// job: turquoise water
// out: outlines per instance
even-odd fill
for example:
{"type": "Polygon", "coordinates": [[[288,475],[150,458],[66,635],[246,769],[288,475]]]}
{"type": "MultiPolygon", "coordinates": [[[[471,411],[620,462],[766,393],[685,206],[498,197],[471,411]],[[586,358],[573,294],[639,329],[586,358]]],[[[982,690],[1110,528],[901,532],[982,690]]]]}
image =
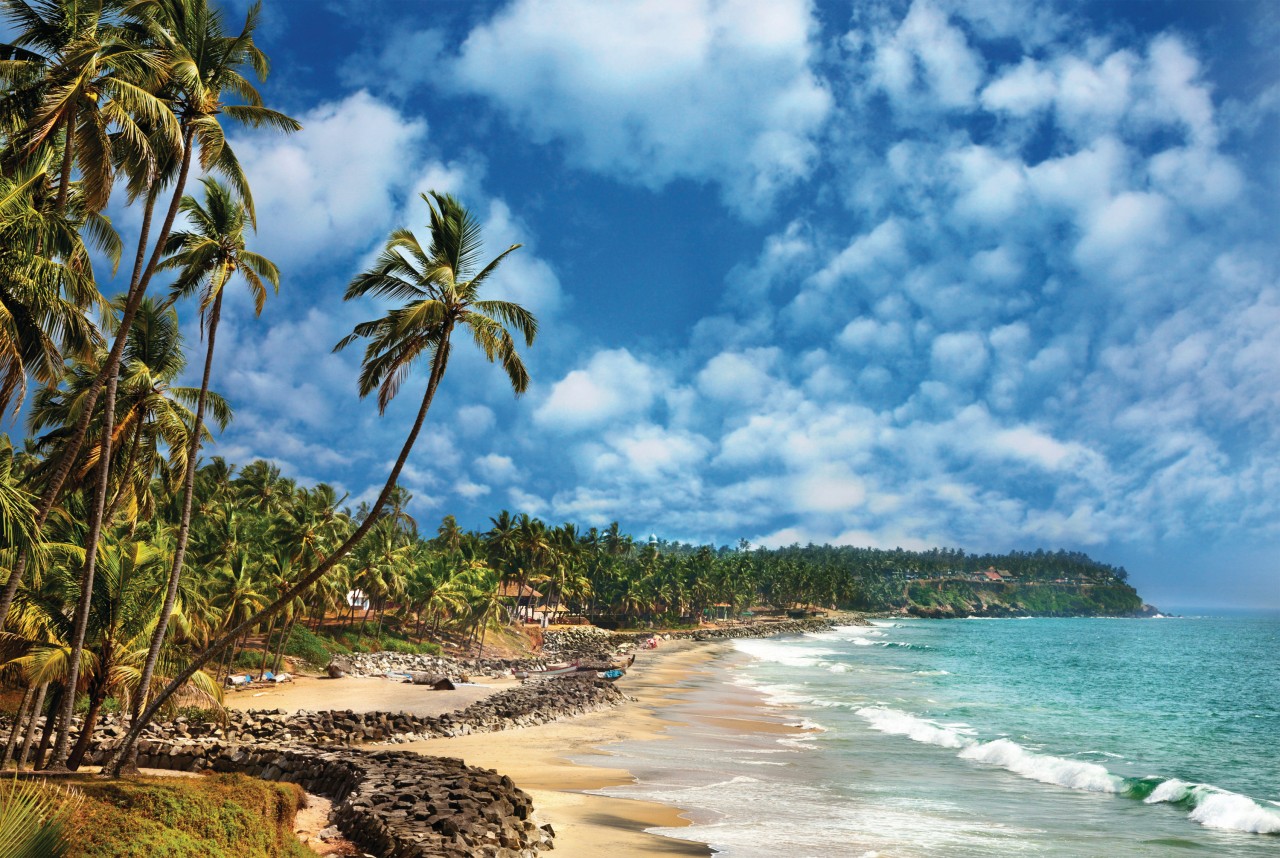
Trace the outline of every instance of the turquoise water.
{"type": "Polygon", "coordinates": [[[702,675],[673,714],[679,722],[666,741],[628,744],[616,750],[641,782],[609,793],[672,803],[689,810],[695,825],[667,833],[706,843],[733,856],[971,856],[1004,855],[1123,856],[1173,855],[1280,856],[1280,616],[1172,618],[1168,619],[896,620],[804,637],[741,641],[719,661],[721,669],[702,675]],[[763,694],[774,717],[813,728],[799,735],[780,736],[739,729],[706,715],[740,704],[744,693],[763,694]]]}

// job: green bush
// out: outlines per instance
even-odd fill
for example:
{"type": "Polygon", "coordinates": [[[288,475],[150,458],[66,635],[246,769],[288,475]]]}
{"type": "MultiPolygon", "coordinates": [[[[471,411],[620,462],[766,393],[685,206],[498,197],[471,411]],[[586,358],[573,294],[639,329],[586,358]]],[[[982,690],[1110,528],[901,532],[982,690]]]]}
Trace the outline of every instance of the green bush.
{"type": "MultiPolygon", "coordinates": [[[[238,652],[233,660],[232,665],[233,669],[248,670],[256,670],[260,668],[262,664],[263,654],[262,650],[252,649],[246,649],[238,652]]],[[[270,663],[268,660],[268,667],[270,663]]]]}
{"type": "Polygon", "coordinates": [[[326,666],[334,654],[348,651],[347,647],[329,637],[316,634],[305,626],[295,624],[284,647],[284,653],[291,658],[296,658],[316,666],[326,666]]]}
{"type": "Polygon", "coordinates": [[[201,723],[213,723],[222,721],[222,714],[217,710],[193,705],[180,707],[176,711],[177,717],[184,717],[188,722],[201,723]]]}
{"type": "Polygon", "coordinates": [[[75,779],[74,786],[85,797],[70,823],[71,832],[69,858],[300,858],[312,854],[293,835],[293,818],[302,801],[302,792],[296,785],[268,783],[247,776],[219,774],[193,778],[146,778],[124,781],[98,781],[92,778],[75,779]]]}

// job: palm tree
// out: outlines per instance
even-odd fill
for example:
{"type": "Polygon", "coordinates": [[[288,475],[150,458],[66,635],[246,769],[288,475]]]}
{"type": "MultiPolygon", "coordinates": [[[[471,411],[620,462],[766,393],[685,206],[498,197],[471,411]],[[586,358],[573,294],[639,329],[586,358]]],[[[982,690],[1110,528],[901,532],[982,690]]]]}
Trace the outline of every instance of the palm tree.
{"type": "MultiPolygon", "coordinates": [[[[173,107],[183,130],[183,147],[174,196],[146,269],[134,274],[121,327],[125,330],[132,322],[131,312],[147,289],[176,218],[197,143],[204,171],[218,170],[229,180],[244,202],[249,221],[254,222],[252,200],[240,166],[226,140],[218,117],[223,114],[255,127],[268,126],[284,131],[298,130],[301,126],[288,116],[264,107],[259,94],[238,70],[248,65],[264,80],[270,70],[266,57],[252,41],[260,7],[256,3],[249,11],[240,36],[225,36],[220,13],[205,0],[142,0],[130,7],[131,14],[146,16],[152,32],[169,52],[169,75],[175,86],[173,107]],[[233,93],[242,103],[230,104],[223,101],[225,93],[233,93]]],[[[106,499],[107,463],[103,463],[91,511],[84,590],[90,590],[106,499]]],[[[106,415],[113,415],[118,357],[114,348],[106,369],[106,415]]],[[[60,766],[66,755],[65,733],[60,735],[52,765],[60,766]]],[[[110,430],[105,434],[104,456],[110,460],[110,430]]],[[[73,642],[72,674],[78,666],[78,646],[73,642]]],[[[83,594],[78,611],[83,616],[87,610],[87,598],[83,594]]],[[[69,722],[71,702],[62,703],[69,722]]],[[[83,636],[82,621],[76,639],[83,636]]]]}
{"type": "Polygon", "coordinates": [[[21,405],[28,375],[44,386],[58,383],[67,356],[85,356],[101,339],[84,314],[87,309],[101,304],[82,230],[113,261],[119,258],[118,238],[104,217],[83,211],[78,194],[66,211],[53,211],[51,202],[52,190],[48,171],[49,157],[19,167],[12,175],[0,175],[0,415],[21,405]]]}
{"type": "Polygon", "coordinates": [[[480,299],[480,289],[506,256],[520,245],[513,245],[481,268],[482,243],[479,223],[454,197],[433,192],[423,197],[430,207],[430,243],[426,249],[409,229],[395,231],[372,269],[357,276],[347,289],[347,300],[366,296],[407,301],[378,320],[362,323],[335,347],[338,351],[359,339],[369,339],[358,384],[362,398],[377,389],[381,414],[416,364],[426,359],[430,367],[425,391],[414,422],[379,495],[358,528],[333,553],[262,610],[220,636],[169,683],[132,725],[109,769],[115,774],[131,753],[142,728],[185,679],[248,628],[279,612],[326,574],[360,542],[380,518],[419,435],[448,364],[453,332],[465,328],[490,362],[500,362],[517,396],[527,389],[529,378],[508,326],[521,335],[526,345],[531,345],[537,333],[537,320],[528,310],[513,302],[480,299]]]}
{"type": "Polygon", "coordinates": [[[133,718],[140,712],[168,627],[168,618],[176,601],[190,530],[196,470],[217,334],[225,288],[238,271],[254,295],[255,312],[260,314],[266,299],[268,283],[278,290],[279,272],[273,262],[245,248],[246,209],[223,184],[207,177],[202,180],[206,194],[205,206],[189,195],[183,199],[182,209],[193,226],[193,230],[172,233],[165,248],[172,255],[160,265],[161,270],[177,270],[179,274],[171,289],[174,299],[200,291],[202,320],[207,342],[206,355],[189,448],[186,452],[182,501],[176,544],[171,564],[163,607],[142,672],[141,688],[145,691],[134,698],[133,718]]]}
{"type": "Polygon", "coordinates": [[[68,199],[73,164],[80,165],[80,183],[91,211],[105,209],[112,187],[114,146],[122,141],[131,150],[147,153],[152,139],[145,129],[158,131],[166,148],[176,148],[181,134],[175,116],[154,93],[167,74],[162,53],[135,28],[120,26],[119,15],[121,4],[107,0],[10,0],[5,6],[5,16],[20,30],[13,47],[23,50],[8,73],[15,79],[28,82],[9,96],[15,104],[39,103],[27,116],[12,157],[23,158],[61,139],[62,159],[57,208],[62,211],[68,199]]]}

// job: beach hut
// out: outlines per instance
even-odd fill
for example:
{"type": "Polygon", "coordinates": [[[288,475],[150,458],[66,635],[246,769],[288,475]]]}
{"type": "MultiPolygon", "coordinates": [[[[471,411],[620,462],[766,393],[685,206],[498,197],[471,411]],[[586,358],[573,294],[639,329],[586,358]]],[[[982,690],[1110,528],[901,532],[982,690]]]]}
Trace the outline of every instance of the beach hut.
{"type": "Polygon", "coordinates": [[[513,602],[510,614],[511,618],[527,621],[533,619],[533,604],[544,595],[527,584],[522,586],[514,582],[503,582],[498,595],[505,599],[509,599],[513,602]]]}

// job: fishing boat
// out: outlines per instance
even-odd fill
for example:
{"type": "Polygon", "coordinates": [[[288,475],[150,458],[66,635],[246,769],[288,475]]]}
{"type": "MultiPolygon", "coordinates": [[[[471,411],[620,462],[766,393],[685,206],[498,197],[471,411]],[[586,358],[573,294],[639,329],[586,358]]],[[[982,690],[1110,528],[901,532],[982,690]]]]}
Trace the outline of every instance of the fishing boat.
{"type": "Polygon", "coordinates": [[[549,665],[539,670],[513,670],[513,674],[516,678],[524,680],[529,679],[542,679],[562,676],[577,672],[579,668],[578,661],[549,665]]]}
{"type": "Polygon", "coordinates": [[[597,671],[596,674],[597,678],[604,679],[610,681],[614,681],[626,674],[625,668],[615,668],[604,671],[597,671]]]}

